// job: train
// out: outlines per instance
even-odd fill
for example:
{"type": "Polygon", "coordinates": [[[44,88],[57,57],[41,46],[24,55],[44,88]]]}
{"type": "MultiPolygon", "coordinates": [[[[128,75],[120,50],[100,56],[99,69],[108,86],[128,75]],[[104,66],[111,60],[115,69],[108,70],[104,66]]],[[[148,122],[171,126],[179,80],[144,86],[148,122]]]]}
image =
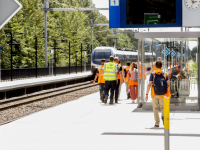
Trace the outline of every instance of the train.
{"type": "MultiPolygon", "coordinates": [[[[117,49],[113,47],[106,46],[102,46],[100,47],[96,47],[92,52],[92,59],[91,63],[92,73],[95,73],[97,67],[101,66],[101,59],[105,59],[107,63],[108,61],[109,63],[109,57],[111,56],[118,57],[121,62],[122,66],[126,66],[126,63],[129,62],[137,62],[138,58],[138,54],[137,50],[131,50],[121,49],[117,49]]],[[[145,63],[150,63],[152,60],[152,52],[145,52],[145,63]]],[[[153,61],[157,60],[156,59],[156,55],[157,54],[153,53],[153,61]]]]}

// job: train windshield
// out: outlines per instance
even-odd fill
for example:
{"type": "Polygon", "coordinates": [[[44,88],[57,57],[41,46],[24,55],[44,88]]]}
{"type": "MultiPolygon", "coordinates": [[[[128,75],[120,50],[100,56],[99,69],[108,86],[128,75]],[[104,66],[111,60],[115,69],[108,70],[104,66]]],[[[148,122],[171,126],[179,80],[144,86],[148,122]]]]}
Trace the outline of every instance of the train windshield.
{"type": "Polygon", "coordinates": [[[102,49],[104,50],[100,49],[96,49],[98,50],[95,50],[94,57],[94,62],[97,63],[101,63],[101,59],[105,59],[107,63],[108,61],[109,63],[109,58],[111,55],[111,50],[109,49],[102,49]]]}

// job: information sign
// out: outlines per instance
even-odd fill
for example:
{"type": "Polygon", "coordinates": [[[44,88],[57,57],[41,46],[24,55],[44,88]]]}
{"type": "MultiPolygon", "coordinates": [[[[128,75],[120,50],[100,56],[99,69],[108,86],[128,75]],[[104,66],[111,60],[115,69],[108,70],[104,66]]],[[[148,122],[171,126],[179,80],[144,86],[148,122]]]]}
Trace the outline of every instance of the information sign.
{"type": "Polygon", "coordinates": [[[171,54],[172,57],[176,55],[176,54],[172,49],[171,54]]]}
{"type": "Polygon", "coordinates": [[[145,14],[145,24],[160,24],[160,17],[162,17],[158,14],[145,14]]]}
{"type": "Polygon", "coordinates": [[[181,54],[177,52],[176,55],[177,57],[181,57],[181,54]]]}
{"type": "Polygon", "coordinates": [[[170,51],[167,47],[164,51],[163,49],[163,53],[165,53],[166,57],[170,52],[170,51]]]}

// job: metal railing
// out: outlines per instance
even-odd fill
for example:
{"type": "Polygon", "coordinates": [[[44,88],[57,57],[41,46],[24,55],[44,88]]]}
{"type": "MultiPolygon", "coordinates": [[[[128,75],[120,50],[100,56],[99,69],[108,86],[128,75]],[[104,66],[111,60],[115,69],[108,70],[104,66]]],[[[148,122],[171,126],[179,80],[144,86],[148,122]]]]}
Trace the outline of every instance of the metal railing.
{"type": "MultiPolygon", "coordinates": [[[[37,76],[36,73],[36,68],[26,68],[22,69],[13,69],[12,72],[12,76],[13,80],[20,80],[34,78],[39,77],[43,77],[52,76],[52,73],[50,76],[49,69],[50,68],[37,68],[37,76]]],[[[84,66],[70,66],[70,70],[69,67],[56,67],[56,70],[57,71],[53,70],[53,75],[60,75],[69,74],[69,69],[70,71],[70,73],[83,72],[84,68],[84,66]]],[[[1,72],[1,81],[3,82],[7,81],[11,81],[11,70],[9,69],[2,69],[1,72]]],[[[91,65],[87,64],[89,65],[86,65],[86,71],[91,71],[91,65]]]]}

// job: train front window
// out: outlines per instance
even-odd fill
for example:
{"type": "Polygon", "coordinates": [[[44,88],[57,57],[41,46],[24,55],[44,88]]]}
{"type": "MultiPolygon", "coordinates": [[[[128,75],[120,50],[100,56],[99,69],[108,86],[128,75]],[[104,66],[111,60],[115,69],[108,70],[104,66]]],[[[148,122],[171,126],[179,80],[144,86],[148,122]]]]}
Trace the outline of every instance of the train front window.
{"type": "Polygon", "coordinates": [[[94,62],[97,63],[101,63],[101,60],[104,59],[107,61],[105,62],[109,62],[109,58],[111,55],[111,50],[107,49],[101,50],[103,49],[97,49],[99,50],[95,50],[94,58],[94,62]]]}

